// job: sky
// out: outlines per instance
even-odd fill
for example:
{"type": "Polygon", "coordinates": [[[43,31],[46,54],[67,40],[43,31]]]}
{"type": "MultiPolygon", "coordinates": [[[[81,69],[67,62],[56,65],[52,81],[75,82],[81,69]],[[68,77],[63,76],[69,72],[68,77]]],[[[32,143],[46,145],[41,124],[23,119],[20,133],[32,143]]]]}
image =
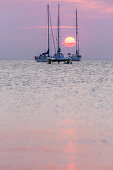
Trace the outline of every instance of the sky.
{"type": "MultiPolygon", "coordinates": [[[[84,60],[85,59],[113,59],[113,0],[63,0],[59,1],[55,0],[23,0],[0,0],[0,59],[34,59],[34,55],[38,55],[42,52],[46,51],[47,47],[47,4],[51,5],[50,6],[50,13],[53,27],[54,37],[56,41],[57,31],[56,27],[57,23],[57,8],[58,2],[60,5],[60,25],[62,26],[60,30],[60,45],[62,51],[66,56],[68,52],[75,53],[75,47],[65,47],[63,42],[65,38],[70,36],[75,37],[75,10],[78,9],[78,20],[79,30],[80,48],[80,52],[84,60]]],[[[55,53],[54,52],[52,38],[50,35],[50,46],[51,54],[55,53]]]]}

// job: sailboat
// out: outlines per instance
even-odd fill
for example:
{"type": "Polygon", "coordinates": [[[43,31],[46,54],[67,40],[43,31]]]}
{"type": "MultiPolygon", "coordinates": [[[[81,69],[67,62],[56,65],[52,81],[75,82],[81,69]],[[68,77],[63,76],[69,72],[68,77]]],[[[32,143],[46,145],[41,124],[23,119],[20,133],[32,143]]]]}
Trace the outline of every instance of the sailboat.
{"type": "Polygon", "coordinates": [[[58,62],[58,63],[62,62],[66,62],[68,64],[72,63],[71,62],[71,58],[69,57],[64,57],[64,55],[61,51],[60,44],[60,14],[59,16],[60,10],[60,6],[58,3],[58,36],[57,34],[58,38],[57,37],[58,41],[58,47],[57,52],[52,56],[54,57],[48,57],[47,59],[47,63],[50,64],[52,63],[50,62],[58,62]]]}
{"type": "Polygon", "coordinates": [[[47,61],[47,57],[49,57],[49,51],[50,53],[49,46],[49,28],[50,18],[49,5],[47,5],[48,17],[48,50],[47,51],[43,53],[38,56],[35,56],[35,60],[38,62],[46,62],[47,61]]]}
{"type": "Polygon", "coordinates": [[[74,61],[80,61],[81,60],[81,56],[79,50],[79,44],[78,31],[78,21],[77,16],[78,18],[77,13],[77,8],[76,10],[76,53],[71,55],[71,60],[74,61]]]}

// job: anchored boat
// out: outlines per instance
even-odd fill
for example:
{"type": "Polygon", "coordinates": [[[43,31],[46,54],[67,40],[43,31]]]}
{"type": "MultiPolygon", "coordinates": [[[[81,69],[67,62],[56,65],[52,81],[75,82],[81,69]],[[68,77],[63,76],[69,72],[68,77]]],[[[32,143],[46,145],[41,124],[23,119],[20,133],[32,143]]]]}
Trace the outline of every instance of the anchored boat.
{"type": "Polygon", "coordinates": [[[76,11],[76,53],[71,55],[70,57],[72,61],[80,61],[81,60],[81,56],[79,50],[79,43],[78,30],[78,20],[77,16],[78,18],[77,13],[77,9],[76,11]]]}
{"type": "Polygon", "coordinates": [[[47,52],[45,52],[39,55],[40,56],[35,56],[35,60],[38,62],[47,62],[47,57],[49,57],[50,56],[49,51],[50,51],[49,48],[49,28],[50,18],[49,5],[47,5],[48,17],[48,48],[47,52]]]}
{"type": "Polygon", "coordinates": [[[61,63],[59,62],[64,62],[68,64],[72,63],[71,62],[71,58],[69,57],[64,57],[64,55],[61,51],[60,44],[60,13],[59,15],[60,11],[60,6],[58,3],[58,36],[57,34],[58,38],[57,37],[58,41],[58,47],[57,52],[52,56],[54,57],[48,57],[47,59],[47,63],[50,64],[52,63],[50,62],[56,62],[61,63]]]}

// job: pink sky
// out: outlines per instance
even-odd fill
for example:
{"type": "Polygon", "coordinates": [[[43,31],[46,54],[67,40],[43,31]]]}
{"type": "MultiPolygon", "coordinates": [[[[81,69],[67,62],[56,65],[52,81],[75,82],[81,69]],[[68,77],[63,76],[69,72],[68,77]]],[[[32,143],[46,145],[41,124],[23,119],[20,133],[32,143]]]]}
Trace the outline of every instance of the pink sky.
{"type": "MultiPolygon", "coordinates": [[[[48,1],[44,0],[38,1],[40,0],[0,0],[0,20],[1,24],[0,33],[0,59],[10,58],[18,59],[16,58],[22,59],[24,58],[29,59],[33,59],[33,56],[42,52],[47,49],[47,30],[43,29],[47,24],[47,12],[46,7],[49,2],[50,6],[50,9],[52,21],[53,26],[56,26],[57,22],[57,7],[58,1],[54,0],[48,1]]],[[[77,7],[79,15],[78,20],[79,18],[79,23],[80,45],[81,53],[84,59],[100,59],[102,58],[109,59],[113,58],[113,52],[112,48],[113,42],[113,1],[111,0],[60,0],[60,16],[62,28],[61,31],[61,42],[68,36],[74,36],[74,30],[73,26],[75,25],[75,10],[77,7]]],[[[62,51],[65,55],[69,52],[74,52],[74,48],[67,48],[61,45],[62,51]]],[[[56,39],[56,29],[54,29],[54,34],[56,39]]],[[[51,51],[53,54],[52,44],[51,46],[51,51]]]]}

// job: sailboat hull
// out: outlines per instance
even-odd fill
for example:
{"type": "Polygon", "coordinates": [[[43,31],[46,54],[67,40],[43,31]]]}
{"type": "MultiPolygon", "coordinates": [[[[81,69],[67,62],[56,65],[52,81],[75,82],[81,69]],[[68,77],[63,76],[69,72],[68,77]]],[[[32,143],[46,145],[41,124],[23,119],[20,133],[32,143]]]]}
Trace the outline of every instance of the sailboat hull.
{"type": "Polygon", "coordinates": [[[47,62],[47,56],[40,56],[42,57],[38,56],[40,57],[36,56],[35,57],[35,61],[38,62],[47,62]]]}
{"type": "Polygon", "coordinates": [[[66,64],[72,64],[71,59],[70,57],[59,58],[49,57],[47,59],[47,63],[50,59],[51,62],[59,62],[57,63],[64,62],[66,64]]]}
{"type": "Polygon", "coordinates": [[[63,58],[52,58],[51,61],[54,62],[64,62],[68,60],[68,59],[72,60],[69,58],[65,57],[63,58]]]}
{"type": "Polygon", "coordinates": [[[71,59],[70,57],[64,57],[64,56],[60,51],[59,53],[55,54],[54,55],[51,59],[52,62],[64,62],[68,60],[72,60],[71,59]]]}
{"type": "Polygon", "coordinates": [[[72,61],[81,61],[81,55],[77,54],[74,54],[70,57],[72,61]]]}
{"type": "Polygon", "coordinates": [[[47,60],[47,58],[45,59],[36,58],[35,61],[38,62],[46,62],[47,60]]]}

